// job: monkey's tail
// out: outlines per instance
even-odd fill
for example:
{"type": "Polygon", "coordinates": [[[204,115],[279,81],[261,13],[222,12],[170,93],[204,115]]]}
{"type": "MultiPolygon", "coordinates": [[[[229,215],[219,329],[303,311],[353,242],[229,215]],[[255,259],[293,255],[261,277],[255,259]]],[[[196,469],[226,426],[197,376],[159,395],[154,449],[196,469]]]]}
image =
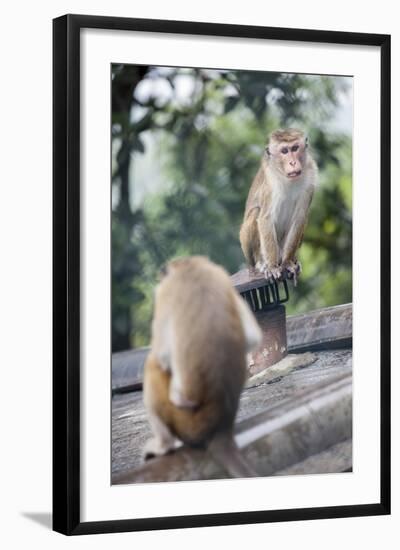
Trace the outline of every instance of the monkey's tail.
{"type": "Polygon", "coordinates": [[[223,467],[230,477],[235,478],[257,477],[259,475],[249,463],[245,459],[234,441],[232,433],[228,431],[219,433],[212,439],[208,446],[208,449],[211,455],[219,465],[223,467]]]}

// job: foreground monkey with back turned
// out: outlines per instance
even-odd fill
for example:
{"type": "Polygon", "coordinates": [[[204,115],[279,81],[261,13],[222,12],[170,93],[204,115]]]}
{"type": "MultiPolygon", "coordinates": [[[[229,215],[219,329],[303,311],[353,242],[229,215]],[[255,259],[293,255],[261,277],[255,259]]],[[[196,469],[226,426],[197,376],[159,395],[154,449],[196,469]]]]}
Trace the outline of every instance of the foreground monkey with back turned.
{"type": "Polygon", "coordinates": [[[244,462],[233,441],[232,431],[241,392],[247,375],[246,362],[246,353],[258,345],[261,339],[261,331],[252,313],[244,301],[233,288],[229,277],[224,269],[214,264],[205,257],[193,256],[172,261],[168,264],[165,275],[156,289],[152,334],[151,351],[145,363],[144,382],[144,400],[154,438],[146,443],[144,453],[147,458],[168,453],[184,443],[190,446],[203,447],[209,446],[211,452],[232,476],[255,475],[244,462]]]}
{"type": "Polygon", "coordinates": [[[290,128],[275,131],[271,135],[258,171],[252,183],[247,199],[243,223],[240,232],[240,240],[243,252],[250,270],[262,272],[269,281],[279,280],[284,277],[294,278],[295,284],[301,268],[296,256],[297,251],[302,241],[308,213],[317,181],[318,173],[317,167],[308,149],[308,140],[301,130],[290,128]]]}

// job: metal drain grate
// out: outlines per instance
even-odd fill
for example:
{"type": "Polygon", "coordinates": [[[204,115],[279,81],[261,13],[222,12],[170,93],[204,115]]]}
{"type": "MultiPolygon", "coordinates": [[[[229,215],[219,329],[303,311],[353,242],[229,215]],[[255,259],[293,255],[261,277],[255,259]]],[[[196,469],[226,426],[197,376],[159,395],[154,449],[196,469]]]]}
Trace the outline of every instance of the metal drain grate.
{"type": "Polygon", "coordinates": [[[264,280],[264,286],[247,290],[239,291],[250,307],[254,312],[263,311],[288,301],[289,297],[288,285],[286,280],[283,281],[265,284],[264,280]]]}

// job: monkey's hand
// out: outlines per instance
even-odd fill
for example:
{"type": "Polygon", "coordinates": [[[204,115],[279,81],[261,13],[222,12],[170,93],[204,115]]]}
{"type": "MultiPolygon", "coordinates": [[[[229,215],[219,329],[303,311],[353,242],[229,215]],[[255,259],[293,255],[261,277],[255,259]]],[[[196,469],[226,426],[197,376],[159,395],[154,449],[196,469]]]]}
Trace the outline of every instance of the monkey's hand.
{"type": "Polygon", "coordinates": [[[295,261],[290,261],[285,263],[284,268],[284,275],[285,273],[287,279],[293,279],[294,285],[295,287],[297,284],[297,279],[300,274],[302,270],[300,262],[299,263],[296,259],[295,261]]]}

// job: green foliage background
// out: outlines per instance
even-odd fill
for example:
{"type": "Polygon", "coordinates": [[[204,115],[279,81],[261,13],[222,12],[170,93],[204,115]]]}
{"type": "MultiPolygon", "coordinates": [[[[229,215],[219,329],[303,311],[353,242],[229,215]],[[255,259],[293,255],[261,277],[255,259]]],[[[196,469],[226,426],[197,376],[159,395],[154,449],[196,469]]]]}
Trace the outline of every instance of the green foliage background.
{"type": "Polygon", "coordinates": [[[302,128],[307,132],[320,172],[320,184],[314,198],[304,241],[300,251],[303,273],[287,307],[289,313],[298,313],[317,308],[352,301],[352,179],[352,145],[350,135],[333,129],[332,118],[336,115],[339,95],[351,89],[351,78],[244,71],[230,71],[114,65],[112,84],[113,213],[112,218],[112,319],[113,351],[149,344],[154,289],[159,268],[172,257],[191,254],[204,254],[233,273],[245,265],[238,237],[248,190],[259,164],[269,133],[278,127],[293,126],[302,128]],[[148,155],[150,169],[134,170],[138,158],[148,155]],[[188,91],[182,96],[181,85],[183,77],[188,91]]]}

